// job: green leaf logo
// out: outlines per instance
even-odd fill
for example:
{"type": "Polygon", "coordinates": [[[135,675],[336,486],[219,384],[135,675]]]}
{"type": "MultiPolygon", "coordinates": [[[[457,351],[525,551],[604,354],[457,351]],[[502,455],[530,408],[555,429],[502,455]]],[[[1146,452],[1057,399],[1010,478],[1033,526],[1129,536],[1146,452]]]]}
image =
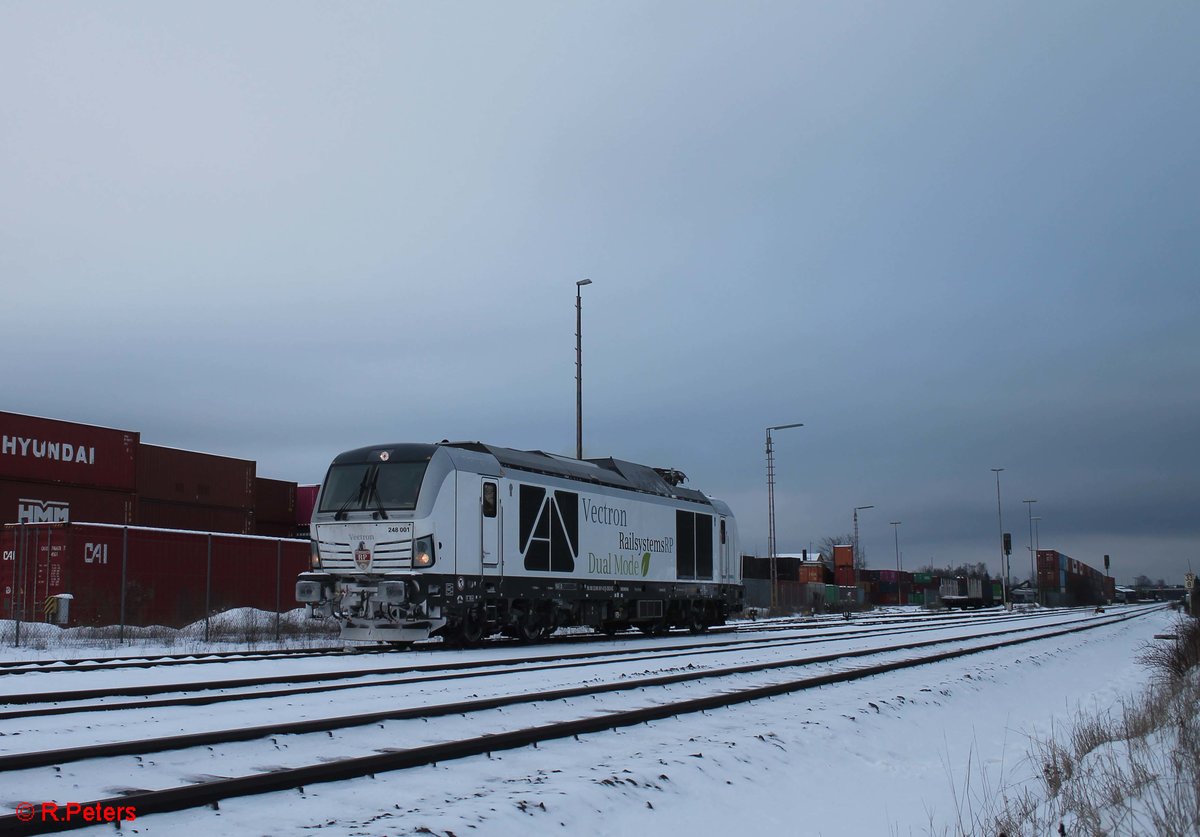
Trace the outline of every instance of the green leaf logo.
{"type": "Polygon", "coordinates": [[[650,567],[651,553],[647,552],[643,554],[642,565],[642,576],[645,577],[648,575],[649,567],[650,567]]]}

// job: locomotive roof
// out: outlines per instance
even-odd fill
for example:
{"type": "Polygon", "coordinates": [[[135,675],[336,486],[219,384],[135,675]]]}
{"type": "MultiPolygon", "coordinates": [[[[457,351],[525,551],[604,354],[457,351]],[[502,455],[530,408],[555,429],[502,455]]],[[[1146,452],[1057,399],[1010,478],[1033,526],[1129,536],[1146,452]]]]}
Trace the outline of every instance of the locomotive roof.
{"type": "Polygon", "coordinates": [[[653,468],[635,463],[611,458],[577,460],[540,451],[528,451],[505,448],[477,442],[449,443],[447,446],[488,453],[495,457],[503,467],[555,476],[628,490],[711,505],[711,501],[699,491],[671,485],[653,468]]]}
{"type": "Polygon", "coordinates": [[[554,476],[709,505],[712,501],[699,491],[669,484],[654,468],[610,457],[582,460],[550,454],[540,451],[526,451],[490,445],[479,442],[443,442],[436,444],[404,443],[376,445],[344,452],[334,459],[335,464],[377,461],[381,451],[388,451],[390,458],[396,461],[413,461],[428,460],[439,446],[490,454],[505,468],[554,476]]]}
{"type": "Polygon", "coordinates": [[[387,451],[390,458],[394,458],[400,462],[412,462],[430,459],[438,446],[434,444],[416,443],[394,443],[369,446],[348,451],[339,454],[333,459],[333,464],[346,464],[378,461],[380,452],[387,451]]]}

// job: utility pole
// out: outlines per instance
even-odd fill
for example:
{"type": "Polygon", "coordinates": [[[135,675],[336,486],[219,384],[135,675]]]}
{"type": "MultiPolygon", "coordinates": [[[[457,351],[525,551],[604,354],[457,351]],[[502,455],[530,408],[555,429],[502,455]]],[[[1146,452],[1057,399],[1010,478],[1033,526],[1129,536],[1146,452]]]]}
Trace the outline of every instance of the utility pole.
{"type": "Polygon", "coordinates": [[[854,540],[853,547],[853,564],[856,568],[860,565],[859,542],[858,511],[869,509],[873,509],[874,505],[867,505],[859,507],[855,507],[853,515],[853,536],[854,540]]]}
{"type": "Polygon", "coordinates": [[[1000,568],[1002,583],[1002,602],[1007,609],[1008,597],[1008,591],[1006,567],[1005,554],[1003,542],[1003,532],[1002,515],[1000,493],[1000,473],[1006,469],[1002,468],[993,468],[991,469],[996,475],[997,497],[998,518],[1001,548],[1000,555],[1001,561],[1000,568]]]}
{"type": "Polygon", "coordinates": [[[774,493],[775,474],[773,452],[772,430],[786,429],[804,426],[802,422],[783,425],[766,427],[766,451],[768,495],[768,546],[770,566],[771,587],[770,594],[770,606],[773,611],[778,605],[778,576],[776,551],[777,547],[776,536],[774,493]]]}
{"type": "Polygon", "coordinates": [[[593,280],[587,279],[577,280],[577,298],[576,302],[577,316],[577,327],[576,331],[577,345],[577,423],[576,431],[577,443],[576,451],[578,460],[582,460],[582,366],[581,321],[581,290],[583,286],[591,284],[593,280]]]}
{"type": "Polygon", "coordinates": [[[1036,581],[1036,574],[1034,544],[1033,527],[1032,504],[1036,503],[1037,499],[1027,499],[1022,501],[1027,505],[1029,520],[1029,548],[1031,556],[1031,578],[1030,583],[1032,588],[1036,581]]]}
{"type": "MultiPolygon", "coordinates": [[[[898,543],[898,528],[902,521],[893,521],[889,523],[894,527],[895,542],[896,562],[898,572],[902,571],[902,568],[898,543]]],[[[899,583],[899,578],[896,582],[899,583]]]]}

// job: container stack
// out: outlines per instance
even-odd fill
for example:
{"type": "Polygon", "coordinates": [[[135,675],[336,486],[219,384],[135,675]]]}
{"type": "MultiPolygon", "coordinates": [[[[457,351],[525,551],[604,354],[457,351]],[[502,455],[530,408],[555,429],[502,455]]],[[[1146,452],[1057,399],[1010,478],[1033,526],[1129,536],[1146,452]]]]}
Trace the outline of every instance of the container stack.
{"type": "Polygon", "coordinates": [[[1051,606],[1081,606],[1101,604],[1115,600],[1115,581],[1094,568],[1055,550],[1037,550],[1037,571],[1038,593],[1041,603],[1051,606]]]}
{"type": "Polygon", "coordinates": [[[255,534],[255,463],[251,461],[151,445],[141,444],[139,452],[137,470],[138,509],[137,524],[150,527],[245,534],[255,534]]]}
{"type": "Polygon", "coordinates": [[[0,412],[0,522],[59,522],[75,517],[103,522],[123,524],[133,523],[136,515],[136,466],[140,440],[139,433],[30,416],[0,412]]]}
{"type": "Polygon", "coordinates": [[[854,562],[853,545],[834,545],[834,565],[835,583],[840,587],[854,587],[856,583],[856,576],[854,562]]]}
{"type": "Polygon", "coordinates": [[[306,538],[317,486],[305,486],[304,502],[299,501],[297,483],[257,477],[255,461],[142,443],[140,433],[0,411],[0,524],[88,522],[195,531],[306,538]]]}
{"type": "Polygon", "coordinates": [[[297,484],[292,482],[255,477],[255,499],[254,503],[255,523],[258,534],[277,537],[297,537],[297,484]]]}
{"type": "Polygon", "coordinates": [[[298,485],[296,491],[296,525],[297,537],[308,538],[310,534],[311,519],[315,510],[317,495],[320,485],[298,485]]]}

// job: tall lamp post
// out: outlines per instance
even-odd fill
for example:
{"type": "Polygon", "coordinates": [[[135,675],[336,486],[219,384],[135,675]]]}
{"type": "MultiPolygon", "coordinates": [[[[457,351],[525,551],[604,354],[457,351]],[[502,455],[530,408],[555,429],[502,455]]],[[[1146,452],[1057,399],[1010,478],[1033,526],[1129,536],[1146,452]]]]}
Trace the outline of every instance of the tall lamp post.
{"type": "Polygon", "coordinates": [[[767,470],[768,500],[768,547],[770,563],[771,587],[771,593],[770,606],[772,610],[777,607],[778,602],[777,585],[778,580],[776,552],[776,535],[774,493],[774,483],[775,471],[774,467],[772,431],[776,430],[803,427],[803,422],[766,427],[766,448],[767,470]]]}
{"type": "MultiPolygon", "coordinates": [[[[1034,549],[1035,555],[1040,549],[1040,535],[1038,523],[1042,518],[1039,516],[1033,516],[1032,520],[1034,524],[1034,549]]],[[[1035,572],[1034,583],[1035,603],[1040,602],[1040,591],[1035,572]]]]}
{"type": "Polygon", "coordinates": [[[1004,546],[1002,516],[1000,494],[1000,473],[1006,469],[1003,468],[993,468],[991,469],[996,475],[998,517],[1000,540],[1000,559],[1001,557],[1000,569],[1002,580],[1002,601],[1006,609],[1008,604],[1007,579],[1004,546]]]}
{"type": "MultiPolygon", "coordinates": [[[[898,545],[898,528],[902,521],[893,521],[889,523],[894,527],[897,572],[901,571],[902,569],[900,558],[900,553],[898,545]]],[[[896,582],[899,583],[899,578],[896,582]]]]}
{"type": "Polygon", "coordinates": [[[873,509],[874,505],[867,505],[859,507],[855,507],[853,515],[853,535],[854,539],[853,548],[853,557],[854,565],[857,566],[860,560],[859,553],[859,540],[858,513],[860,510],[873,509]]]}
{"type": "Polygon", "coordinates": [[[593,280],[587,279],[577,280],[577,297],[576,301],[577,317],[576,329],[577,349],[577,385],[576,458],[582,460],[582,354],[581,331],[581,290],[583,286],[591,284],[593,280]]]}
{"type": "Polygon", "coordinates": [[[1037,499],[1027,499],[1022,501],[1027,506],[1029,521],[1029,548],[1031,556],[1031,587],[1033,586],[1036,575],[1034,546],[1033,527],[1032,504],[1036,503],[1037,499]]]}

